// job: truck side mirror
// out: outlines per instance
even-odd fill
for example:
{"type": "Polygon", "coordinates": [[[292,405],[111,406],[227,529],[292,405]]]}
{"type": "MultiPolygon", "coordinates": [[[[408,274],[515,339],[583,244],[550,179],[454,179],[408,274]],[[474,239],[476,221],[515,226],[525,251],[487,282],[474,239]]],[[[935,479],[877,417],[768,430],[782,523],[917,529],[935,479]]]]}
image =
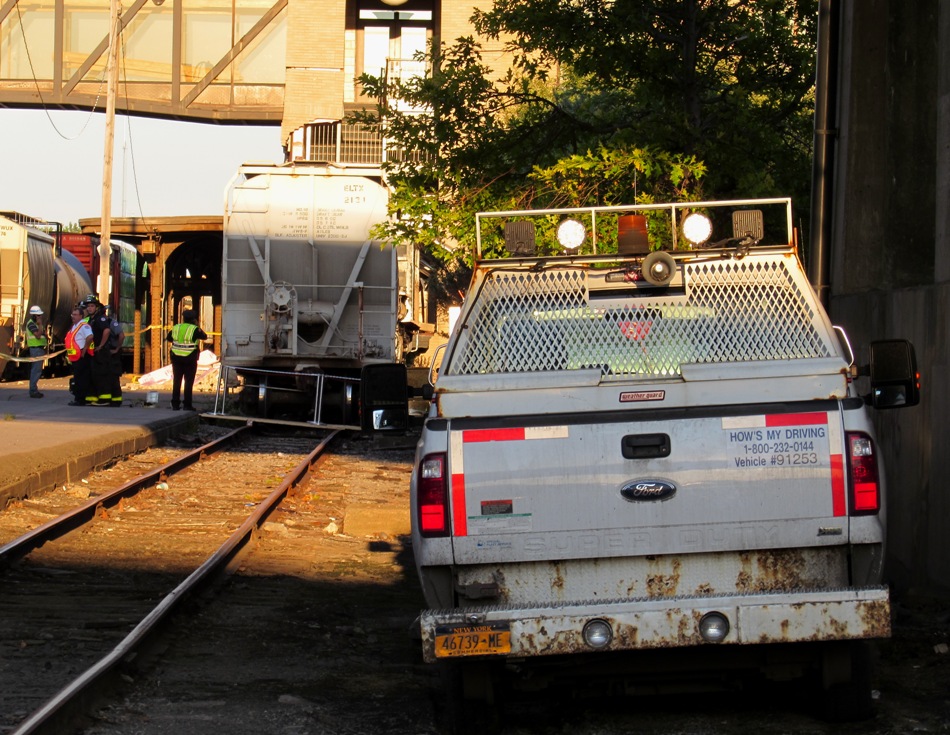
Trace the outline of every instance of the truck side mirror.
{"type": "Polygon", "coordinates": [[[883,340],[870,343],[870,358],[869,371],[871,387],[870,402],[873,407],[879,409],[899,408],[918,405],[920,396],[919,377],[914,349],[911,343],[905,340],[883,340]]]}
{"type": "MultiPolygon", "coordinates": [[[[432,388],[436,384],[443,357],[444,357],[446,347],[446,343],[438,345],[434,353],[429,367],[428,380],[429,387],[432,388]]],[[[431,394],[427,397],[431,398],[431,394]]]]}

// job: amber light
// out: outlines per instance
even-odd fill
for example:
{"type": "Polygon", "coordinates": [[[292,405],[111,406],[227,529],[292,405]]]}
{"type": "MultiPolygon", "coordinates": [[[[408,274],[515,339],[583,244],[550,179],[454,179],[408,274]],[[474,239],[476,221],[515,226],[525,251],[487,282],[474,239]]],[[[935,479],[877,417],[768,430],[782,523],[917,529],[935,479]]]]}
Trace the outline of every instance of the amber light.
{"type": "Polygon", "coordinates": [[[419,528],[422,536],[429,537],[447,536],[449,532],[447,495],[448,491],[445,473],[445,453],[426,455],[419,464],[417,483],[417,499],[419,528]]]}
{"type": "Polygon", "coordinates": [[[879,476],[873,440],[866,434],[862,432],[847,432],[847,440],[849,451],[849,470],[851,490],[851,515],[864,515],[877,513],[880,509],[880,491],[879,476]]]}

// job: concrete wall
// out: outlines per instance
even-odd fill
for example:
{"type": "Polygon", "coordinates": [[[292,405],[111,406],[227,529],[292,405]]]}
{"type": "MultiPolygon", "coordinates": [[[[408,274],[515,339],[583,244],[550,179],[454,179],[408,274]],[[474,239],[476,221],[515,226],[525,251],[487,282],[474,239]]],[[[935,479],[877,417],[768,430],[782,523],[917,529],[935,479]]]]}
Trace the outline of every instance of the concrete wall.
{"type": "Polygon", "coordinates": [[[876,420],[887,469],[889,541],[887,567],[888,581],[899,594],[910,588],[932,592],[950,592],[950,437],[950,255],[950,3],[945,0],[842,0],[843,18],[838,147],[836,153],[835,212],[833,225],[830,309],[833,321],[845,327],[861,359],[866,359],[866,344],[873,339],[899,337],[914,341],[922,380],[922,403],[916,408],[877,413],[876,420]]]}

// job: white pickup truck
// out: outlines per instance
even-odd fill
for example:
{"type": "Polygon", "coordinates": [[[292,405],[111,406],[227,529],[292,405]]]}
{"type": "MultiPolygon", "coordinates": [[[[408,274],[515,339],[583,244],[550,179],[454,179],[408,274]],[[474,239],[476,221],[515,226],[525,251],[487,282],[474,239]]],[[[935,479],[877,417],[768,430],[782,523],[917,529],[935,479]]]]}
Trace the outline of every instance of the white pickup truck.
{"type": "Polygon", "coordinates": [[[800,263],[789,199],[480,213],[474,277],[442,359],[418,449],[411,491],[414,555],[428,608],[419,615],[424,660],[453,662],[463,673],[465,697],[491,701],[494,684],[504,675],[507,684],[552,682],[567,671],[589,683],[607,675],[652,692],[690,677],[721,682],[726,673],[808,678],[817,683],[830,718],[860,718],[870,713],[870,677],[861,641],[890,636],[889,594],[881,579],[886,525],[884,475],[868,409],[913,406],[920,396],[913,348],[901,339],[869,344],[866,366],[856,366],[844,333],[832,326],[800,263]]]}

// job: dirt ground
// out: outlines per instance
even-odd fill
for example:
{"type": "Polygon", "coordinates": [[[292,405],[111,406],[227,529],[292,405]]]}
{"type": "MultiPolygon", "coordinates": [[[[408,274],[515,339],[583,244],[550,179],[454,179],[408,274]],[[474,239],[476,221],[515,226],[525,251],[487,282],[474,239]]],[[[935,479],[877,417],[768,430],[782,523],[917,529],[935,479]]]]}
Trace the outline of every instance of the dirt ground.
{"type": "MultiPolygon", "coordinates": [[[[86,735],[126,734],[167,735],[172,732],[239,733],[442,733],[467,731],[447,700],[438,669],[422,663],[410,629],[422,603],[413,568],[406,510],[411,449],[369,453],[354,443],[347,457],[332,458],[321,477],[265,529],[261,542],[223,592],[222,597],[176,634],[175,653],[151,671],[139,671],[123,707],[106,710],[86,735]],[[278,607],[258,608],[254,600],[281,599],[278,607]]],[[[895,603],[895,636],[877,647],[874,718],[867,722],[831,725],[817,718],[808,693],[792,685],[776,685],[752,692],[668,695],[652,697],[572,697],[560,691],[510,696],[500,705],[499,734],[608,735],[630,732],[693,735],[762,733],[868,735],[950,732],[950,603],[916,598],[895,603]]]]}

